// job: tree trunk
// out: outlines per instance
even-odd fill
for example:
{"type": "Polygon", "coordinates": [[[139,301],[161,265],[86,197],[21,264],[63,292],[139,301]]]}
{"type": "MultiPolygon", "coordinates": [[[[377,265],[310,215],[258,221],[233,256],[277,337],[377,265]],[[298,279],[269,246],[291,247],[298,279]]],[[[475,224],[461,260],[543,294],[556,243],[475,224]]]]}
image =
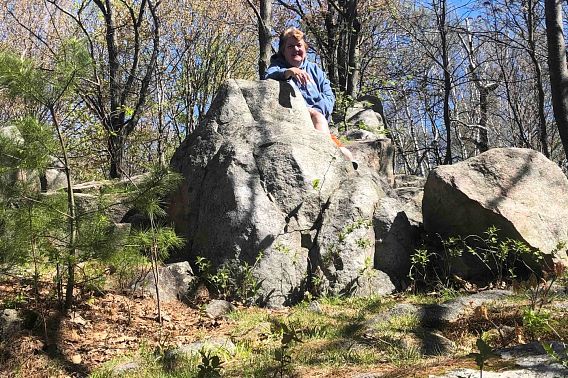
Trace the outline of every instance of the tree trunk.
{"type": "MultiPolygon", "coordinates": [[[[156,68],[159,46],[159,19],[156,10],[161,1],[143,0],[133,3],[121,2],[126,9],[124,13],[117,14],[119,8],[112,0],[93,0],[105,23],[104,34],[108,66],[95,64],[93,75],[94,91],[81,93],[87,104],[100,119],[108,134],[107,141],[110,158],[110,178],[121,178],[125,170],[123,166],[125,150],[125,143],[128,137],[134,130],[141,116],[149,91],[149,87],[156,68]],[[122,44],[117,42],[117,19],[127,23],[132,29],[130,49],[125,49],[122,44]],[[147,35],[149,40],[148,44],[143,44],[143,38],[147,35]],[[104,74],[104,81],[99,76],[99,68],[104,74]],[[144,21],[148,15],[149,21],[144,21]],[[123,58],[126,63],[121,63],[123,58]]],[[[78,15],[75,20],[87,38],[91,38],[81,19],[78,15]]],[[[93,60],[97,61],[93,51],[91,51],[93,60]]]]}
{"type": "Polygon", "coordinates": [[[560,0],[545,0],[546,29],[548,50],[548,60],[550,76],[552,101],[554,116],[565,153],[568,160],[568,72],[566,56],[566,51],[563,33],[562,8],[560,0]]]}
{"type": "Polygon", "coordinates": [[[271,0],[260,0],[260,6],[259,10],[251,0],[246,0],[250,7],[254,12],[257,19],[259,47],[259,54],[258,67],[259,77],[262,79],[270,63],[270,58],[272,50],[271,38],[272,40],[271,31],[272,5],[271,0]]]}
{"type": "Polygon", "coordinates": [[[271,40],[271,34],[270,30],[271,26],[272,8],[271,0],[260,0],[260,19],[258,20],[259,42],[260,55],[259,58],[259,73],[261,79],[270,63],[270,58],[272,49],[271,40]]]}
{"type": "Polygon", "coordinates": [[[67,278],[64,308],[66,310],[70,309],[73,303],[74,299],[75,273],[75,268],[77,253],[77,239],[78,235],[75,199],[74,195],[73,184],[67,151],[67,147],[60,127],[54,106],[50,105],[48,109],[54,125],[63,157],[63,161],[67,187],[67,224],[69,236],[68,246],[67,244],[68,254],[66,260],[68,277],[67,278]]]}
{"type": "Polygon", "coordinates": [[[167,169],[167,164],[165,155],[165,151],[167,142],[166,122],[164,122],[164,104],[165,100],[164,81],[163,74],[164,70],[161,66],[159,71],[156,75],[156,81],[157,103],[157,127],[158,135],[157,139],[156,152],[160,169],[167,169]]]}
{"type": "Polygon", "coordinates": [[[110,178],[119,178],[123,177],[124,171],[124,139],[119,130],[118,132],[112,133],[108,138],[108,144],[109,154],[111,158],[110,161],[110,178]]]}
{"type": "Polygon", "coordinates": [[[348,67],[349,63],[348,61],[349,57],[348,48],[349,50],[347,31],[348,27],[346,24],[344,15],[339,15],[338,20],[338,30],[339,28],[338,41],[336,55],[336,61],[338,73],[338,81],[337,85],[343,93],[347,94],[348,67]]]}
{"type": "Polygon", "coordinates": [[[498,84],[489,80],[483,80],[478,72],[479,65],[476,61],[474,51],[472,34],[469,29],[469,24],[466,19],[466,29],[467,33],[465,39],[460,35],[460,39],[468,56],[469,64],[468,68],[475,86],[479,93],[479,100],[480,114],[478,124],[476,125],[475,136],[475,154],[486,152],[489,148],[487,124],[488,120],[489,94],[497,88],[498,84]]]}
{"type": "Polygon", "coordinates": [[[537,56],[534,32],[536,28],[536,23],[534,19],[535,13],[535,1],[529,0],[527,8],[528,40],[529,48],[529,55],[534,66],[536,79],[535,88],[537,92],[538,117],[539,121],[539,136],[540,150],[546,157],[550,156],[548,145],[547,126],[545,112],[545,97],[542,79],[542,71],[540,63],[537,56]]]}
{"type": "Polygon", "coordinates": [[[348,5],[347,13],[349,22],[348,23],[349,28],[348,39],[349,46],[348,61],[348,70],[346,88],[346,94],[353,98],[357,98],[358,90],[357,86],[359,81],[361,63],[360,50],[359,44],[360,44],[361,25],[358,16],[358,0],[351,0],[348,5]]]}
{"type": "Polygon", "coordinates": [[[325,60],[328,77],[333,88],[338,88],[339,79],[337,57],[338,56],[337,51],[338,50],[337,43],[337,26],[334,21],[335,9],[331,8],[325,15],[325,28],[326,32],[327,54],[325,54],[325,60]]]}
{"type": "Polygon", "coordinates": [[[489,90],[487,86],[479,83],[478,87],[479,93],[480,111],[479,126],[476,134],[476,143],[479,153],[482,153],[488,151],[488,131],[487,127],[488,113],[488,98],[489,90]]]}
{"type": "Polygon", "coordinates": [[[444,159],[444,164],[452,164],[453,161],[452,152],[451,121],[450,106],[451,84],[451,75],[449,61],[449,56],[447,36],[448,32],[446,22],[446,0],[441,0],[439,4],[438,25],[438,30],[440,34],[441,42],[442,64],[444,83],[443,117],[445,129],[446,129],[446,149],[444,159]]]}

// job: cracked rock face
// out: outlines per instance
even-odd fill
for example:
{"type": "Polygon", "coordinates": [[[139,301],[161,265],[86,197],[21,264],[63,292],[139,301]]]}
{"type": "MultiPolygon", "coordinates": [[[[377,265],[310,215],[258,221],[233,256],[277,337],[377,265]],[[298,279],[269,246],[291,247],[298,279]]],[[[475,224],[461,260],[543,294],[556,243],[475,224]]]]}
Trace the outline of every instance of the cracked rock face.
{"type": "Polygon", "coordinates": [[[389,276],[375,268],[375,239],[386,239],[392,219],[376,219],[378,202],[391,191],[378,173],[364,167],[355,172],[330,139],[314,130],[310,116],[301,96],[286,82],[229,80],[223,86],[213,103],[204,123],[182,143],[172,158],[171,166],[185,177],[184,184],[172,199],[169,212],[177,228],[188,241],[186,249],[187,257],[203,256],[218,265],[236,256],[252,265],[261,256],[255,266],[255,274],[262,284],[261,294],[268,305],[290,304],[302,298],[307,286],[315,283],[318,289],[330,293],[390,293],[394,288],[389,276]],[[380,229],[386,235],[375,235],[375,229],[380,229]]]}

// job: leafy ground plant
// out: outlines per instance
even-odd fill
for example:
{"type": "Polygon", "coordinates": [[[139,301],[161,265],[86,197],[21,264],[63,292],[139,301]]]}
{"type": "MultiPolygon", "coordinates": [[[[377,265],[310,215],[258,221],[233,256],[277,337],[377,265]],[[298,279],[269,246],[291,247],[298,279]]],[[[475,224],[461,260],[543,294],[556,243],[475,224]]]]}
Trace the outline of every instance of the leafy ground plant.
{"type": "Polygon", "coordinates": [[[562,343],[562,352],[556,352],[553,344],[544,342],[540,344],[544,347],[545,352],[552,358],[552,360],[560,364],[566,368],[568,368],[568,360],[567,345],[564,343],[562,343]]]}
{"type": "Polygon", "coordinates": [[[292,362],[292,356],[290,353],[290,348],[294,342],[302,343],[302,341],[293,325],[278,321],[273,322],[272,332],[280,337],[280,346],[274,351],[274,359],[278,364],[277,372],[280,378],[284,377],[290,370],[292,362]]]}
{"type": "Polygon", "coordinates": [[[491,357],[495,356],[490,346],[481,338],[476,341],[476,345],[478,352],[471,354],[475,357],[475,361],[480,371],[480,378],[482,378],[483,374],[483,370],[486,362],[491,357]]]}
{"type": "MultiPolygon", "coordinates": [[[[473,286],[456,275],[456,263],[467,254],[478,261],[486,270],[488,277],[484,283],[499,287],[503,287],[517,278],[520,271],[531,272],[538,276],[542,276],[544,271],[541,262],[545,260],[542,252],[534,249],[519,241],[508,238],[501,238],[497,227],[491,226],[482,235],[454,236],[443,239],[438,235],[424,237],[424,247],[416,250],[411,256],[411,265],[408,276],[412,283],[411,288],[425,290],[464,286],[473,286]]],[[[527,273],[524,278],[528,277],[527,273]]]]}
{"type": "Polygon", "coordinates": [[[200,351],[201,358],[201,362],[198,366],[198,371],[197,378],[217,378],[221,377],[221,367],[222,363],[218,355],[211,355],[211,352],[200,351]]]}

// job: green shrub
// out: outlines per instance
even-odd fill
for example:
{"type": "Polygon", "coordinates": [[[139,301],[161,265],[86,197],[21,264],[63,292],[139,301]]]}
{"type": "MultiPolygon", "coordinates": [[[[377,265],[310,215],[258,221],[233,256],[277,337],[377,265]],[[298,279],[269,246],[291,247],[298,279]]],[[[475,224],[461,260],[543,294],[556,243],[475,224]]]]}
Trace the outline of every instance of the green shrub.
{"type": "Polygon", "coordinates": [[[253,265],[241,259],[238,252],[234,257],[221,264],[214,273],[210,260],[198,255],[195,262],[198,269],[201,280],[220,297],[223,299],[240,302],[247,304],[251,304],[257,301],[262,282],[256,276],[254,272],[264,254],[261,253],[257,256],[253,265]]]}

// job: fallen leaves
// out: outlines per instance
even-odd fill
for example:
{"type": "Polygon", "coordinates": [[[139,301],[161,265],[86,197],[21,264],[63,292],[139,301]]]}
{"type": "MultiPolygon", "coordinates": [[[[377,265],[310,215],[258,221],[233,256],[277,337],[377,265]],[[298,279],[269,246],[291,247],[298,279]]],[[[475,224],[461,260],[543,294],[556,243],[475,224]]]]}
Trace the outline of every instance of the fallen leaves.
{"type": "MultiPolygon", "coordinates": [[[[214,321],[202,315],[199,310],[191,308],[180,302],[162,303],[163,325],[157,322],[154,299],[148,298],[137,298],[117,293],[108,293],[102,296],[88,298],[79,304],[66,315],[62,317],[52,309],[53,304],[41,303],[42,308],[35,308],[32,300],[23,301],[22,305],[29,311],[44,314],[41,323],[47,325],[45,330],[39,325],[32,331],[25,330],[15,336],[9,351],[11,360],[19,366],[25,365],[28,376],[43,376],[45,365],[50,358],[45,351],[44,334],[49,334],[49,347],[78,369],[85,369],[89,372],[104,363],[121,355],[137,352],[143,343],[151,348],[160,345],[176,346],[196,341],[205,334],[224,333],[223,328],[228,326],[226,321],[214,321]]],[[[21,283],[7,284],[3,282],[0,286],[0,298],[12,297],[18,293],[27,290],[21,283]]],[[[0,376],[4,370],[0,366],[0,376]]]]}
{"type": "Polygon", "coordinates": [[[479,319],[487,320],[487,321],[491,320],[489,318],[488,309],[485,305],[481,305],[481,306],[476,307],[474,311],[474,315],[479,319]]]}

